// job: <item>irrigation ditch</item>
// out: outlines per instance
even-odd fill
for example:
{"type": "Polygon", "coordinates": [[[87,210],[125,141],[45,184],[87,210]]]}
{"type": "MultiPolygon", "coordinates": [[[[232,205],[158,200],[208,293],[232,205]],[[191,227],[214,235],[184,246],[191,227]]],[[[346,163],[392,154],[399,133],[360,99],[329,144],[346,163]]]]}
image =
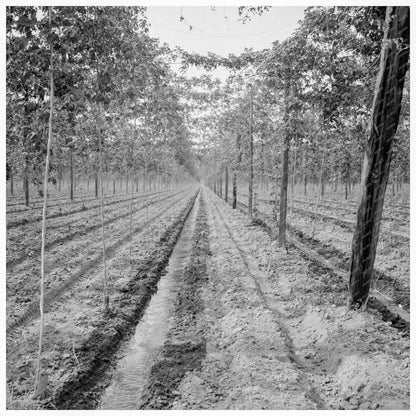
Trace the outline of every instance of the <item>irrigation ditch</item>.
{"type": "Polygon", "coordinates": [[[208,240],[209,231],[207,221],[204,202],[201,198],[192,240],[192,248],[189,262],[183,273],[183,282],[181,290],[176,300],[173,321],[162,349],[156,363],[152,366],[148,380],[140,400],[139,409],[170,409],[173,403],[179,394],[177,388],[186,374],[201,367],[201,363],[206,354],[206,345],[204,329],[200,322],[200,316],[203,312],[203,304],[200,294],[200,289],[208,278],[206,266],[207,257],[211,255],[208,240]]]}

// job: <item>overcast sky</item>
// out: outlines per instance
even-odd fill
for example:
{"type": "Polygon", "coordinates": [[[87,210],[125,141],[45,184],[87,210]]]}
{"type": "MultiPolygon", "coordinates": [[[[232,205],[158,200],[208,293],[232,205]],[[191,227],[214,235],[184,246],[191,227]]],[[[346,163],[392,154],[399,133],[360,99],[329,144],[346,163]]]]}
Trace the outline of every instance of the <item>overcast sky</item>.
{"type": "MultiPolygon", "coordinates": [[[[214,11],[208,6],[185,7],[175,6],[148,7],[147,15],[150,26],[150,36],[159,38],[161,42],[166,42],[172,47],[179,46],[189,52],[196,52],[205,54],[209,51],[226,57],[230,53],[239,54],[246,48],[252,48],[258,50],[271,47],[273,41],[286,39],[298,25],[298,21],[303,17],[304,7],[275,6],[261,16],[255,16],[249,21],[244,24],[239,20],[237,6],[216,6],[214,11]],[[185,20],[180,20],[181,14],[185,20]]],[[[213,74],[223,79],[226,73],[222,70],[218,70],[213,74]]],[[[202,71],[192,70],[187,75],[197,75],[202,71]]]]}

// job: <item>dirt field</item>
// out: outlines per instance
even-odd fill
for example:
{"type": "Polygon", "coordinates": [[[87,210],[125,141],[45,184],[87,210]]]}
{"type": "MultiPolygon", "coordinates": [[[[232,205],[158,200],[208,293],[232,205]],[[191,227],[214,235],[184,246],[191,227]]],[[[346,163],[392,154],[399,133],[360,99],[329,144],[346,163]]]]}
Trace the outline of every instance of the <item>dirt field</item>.
{"type": "MultiPolygon", "coordinates": [[[[26,227],[28,239],[23,239],[20,249],[8,251],[8,261],[15,263],[8,270],[8,333],[7,346],[8,408],[93,409],[99,406],[100,396],[113,380],[119,358],[117,351],[120,345],[131,342],[131,335],[157,286],[182,227],[194,203],[197,213],[191,221],[195,221],[189,262],[184,269],[165,341],[153,361],[148,363],[148,372],[138,408],[150,409],[410,409],[410,356],[408,328],[393,327],[377,307],[370,304],[366,312],[347,311],[347,287],[345,281],[291,247],[280,249],[270,232],[248,220],[244,213],[234,210],[210,190],[202,186],[198,194],[196,189],[173,190],[165,195],[149,197],[147,203],[152,207],[153,198],[165,198],[163,204],[155,202],[147,224],[145,209],[137,208],[133,249],[135,256],[134,266],[129,265],[124,221],[128,222],[122,203],[108,210],[110,237],[111,312],[105,317],[101,312],[101,281],[100,264],[92,254],[99,251],[99,233],[93,220],[89,223],[90,231],[82,232],[83,216],[71,229],[76,235],[59,244],[53,241],[66,239],[57,222],[57,235],[50,234],[48,243],[56,260],[50,263],[50,271],[56,278],[48,287],[49,298],[44,360],[47,387],[37,399],[31,398],[37,346],[38,317],[35,309],[36,299],[28,293],[35,290],[36,282],[29,278],[39,265],[27,255],[19,264],[19,252],[29,253],[37,248],[29,237],[36,234],[36,222],[11,227],[8,239],[15,247],[21,227],[26,227]]],[[[82,216],[82,212],[67,215],[82,216]]]]}

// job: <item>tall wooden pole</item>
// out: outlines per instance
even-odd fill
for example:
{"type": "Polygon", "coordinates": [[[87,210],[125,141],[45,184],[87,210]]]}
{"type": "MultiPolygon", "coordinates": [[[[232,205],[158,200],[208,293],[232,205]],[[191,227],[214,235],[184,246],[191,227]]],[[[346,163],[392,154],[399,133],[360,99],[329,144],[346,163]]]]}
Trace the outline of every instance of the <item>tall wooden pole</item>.
{"type": "Polygon", "coordinates": [[[391,161],[393,140],[399,121],[403,88],[406,73],[408,69],[410,41],[410,11],[407,7],[387,7],[383,43],[380,60],[380,65],[376,84],[371,116],[369,126],[362,180],[362,192],[358,209],[356,226],[352,244],[352,250],[349,285],[350,305],[356,308],[365,308],[368,298],[376,253],[382,212],[391,161]]]}

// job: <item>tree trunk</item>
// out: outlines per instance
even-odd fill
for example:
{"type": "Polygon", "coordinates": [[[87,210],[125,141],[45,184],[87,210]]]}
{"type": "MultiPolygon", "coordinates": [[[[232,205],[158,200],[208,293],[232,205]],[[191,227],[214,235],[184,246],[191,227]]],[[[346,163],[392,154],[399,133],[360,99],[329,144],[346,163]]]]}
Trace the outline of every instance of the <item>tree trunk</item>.
{"type": "Polygon", "coordinates": [[[222,172],[220,173],[219,184],[219,195],[221,199],[222,197],[222,186],[223,182],[222,177],[222,172]]]}
{"type": "Polygon", "coordinates": [[[289,125],[290,121],[289,116],[289,94],[290,96],[289,88],[288,84],[285,89],[285,133],[283,145],[282,160],[282,174],[280,192],[279,222],[279,239],[278,241],[279,247],[283,247],[285,245],[286,235],[287,203],[288,174],[288,164],[289,142],[289,125]]]}
{"type": "Polygon", "coordinates": [[[279,247],[283,247],[285,245],[286,235],[285,237],[286,231],[287,205],[287,199],[288,177],[288,164],[289,142],[288,137],[289,136],[285,135],[283,148],[282,159],[282,176],[280,190],[280,196],[279,219],[279,247]]]}
{"type": "Polygon", "coordinates": [[[292,220],[293,212],[295,188],[295,178],[297,173],[296,170],[297,151],[297,147],[295,147],[294,152],[294,157],[292,173],[291,188],[291,208],[290,217],[292,220]]]}
{"type": "Polygon", "coordinates": [[[28,162],[28,158],[26,155],[25,159],[24,174],[23,183],[25,198],[25,205],[28,206],[29,206],[29,178],[28,169],[29,169],[28,165],[29,161],[28,162]]]}
{"type": "Polygon", "coordinates": [[[10,171],[10,190],[12,196],[14,193],[14,177],[13,166],[11,166],[10,171]]]}
{"type": "Polygon", "coordinates": [[[229,182],[228,173],[228,168],[226,165],[225,170],[225,202],[228,202],[228,187],[229,183],[227,182],[229,182]]]}
{"type": "Polygon", "coordinates": [[[345,180],[345,200],[349,199],[348,198],[348,177],[346,177],[345,180]]]}
{"type": "Polygon", "coordinates": [[[73,201],[74,197],[74,182],[73,163],[73,149],[71,144],[70,149],[70,200],[73,201]]]}
{"type": "Polygon", "coordinates": [[[361,197],[357,215],[357,221],[353,239],[349,283],[350,305],[358,308],[366,306],[369,293],[375,259],[384,199],[389,173],[393,140],[399,120],[403,87],[409,60],[409,52],[410,12],[409,7],[392,7],[388,6],[386,12],[386,19],[384,33],[384,40],[381,54],[379,71],[377,79],[366,147],[366,163],[361,197]]]}
{"type": "Polygon", "coordinates": [[[144,192],[147,192],[148,188],[148,175],[147,162],[144,169],[144,182],[143,186],[144,186],[143,188],[144,192]]]}
{"type": "Polygon", "coordinates": [[[327,143],[326,133],[323,134],[325,134],[324,147],[322,157],[321,168],[319,180],[320,184],[320,193],[322,199],[324,197],[325,189],[325,167],[326,159],[325,161],[326,153],[326,141],[327,143]]]}
{"type": "Polygon", "coordinates": [[[234,171],[233,173],[233,178],[232,182],[233,190],[233,195],[232,208],[235,209],[237,208],[237,175],[234,171]]]}
{"type": "MultiPolygon", "coordinates": [[[[276,168],[275,186],[274,205],[274,211],[273,216],[274,214],[274,218],[277,222],[277,214],[279,211],[278,207],[279,201],[279,194],[278,190],[279,186],[279,177],[277,168],[276,168]]],[[[278,164],[276,160],[276,162],[276,167],[278,164]]]]}
{"type": "Polygon", "coordinates": [[[249,163],[248,198],[248,217],[252,220],[253,212],[253,181],[254,177],[253,170],[253,93],[254,92],[250,91],[250,99],[249,122],[249,163]]]}
{"type": "Polygon", "coordinates": [[[324,183],[325,161],[326,151],[327,141],[327,137],[325,131],[324,133],[324,146],[322,154],[321,165],[318,188],[318,193],[315,211],[314,214],[313,219],[312,238],[316,237],[315,236],[316,223],[318,215],[318,213],[324,194],[324,183]]]}
{"type": "MultiPolygon", "coordinates": [[[[146,224],[148,224],[149,220],[149,210],[148,195],[148,191],[146,194],[146,224]]],[[[146,161],[145,170],[145,181],[146,181],[149,175],[148,172],[148,165],[146,161]]],[[[146,233],[146,246],[148,243],[148,233],[146,233]]]]}
{"type": "Polygon", "coordinates": [[[293,198],[295,185],[296,181],[295,180],[296,176],[296,172],[297,154],[297,148],[295,145],[294,153],[292,170],[291,187],[292,198],[293,198]]]}
{"type": "Polygon", "coordinates": [[[96,170],[95,173],[95,197],[98,198],[98,174],[96,170]]]}
{"type": "MultiPolygon", "coordinates": [[[[241,143],[241,135],[238,133],[236,136],[236,140],[237,160],[237,169],[240,168],[241,160],[242,160],[241,143]]],[[[236,171],[234,171],[233,176],[233,201],[232,208],[235,209],[237,208],[237,185],[238,187],[237,179],[237,175],[236,171]]]]}

